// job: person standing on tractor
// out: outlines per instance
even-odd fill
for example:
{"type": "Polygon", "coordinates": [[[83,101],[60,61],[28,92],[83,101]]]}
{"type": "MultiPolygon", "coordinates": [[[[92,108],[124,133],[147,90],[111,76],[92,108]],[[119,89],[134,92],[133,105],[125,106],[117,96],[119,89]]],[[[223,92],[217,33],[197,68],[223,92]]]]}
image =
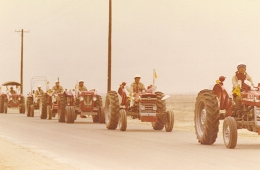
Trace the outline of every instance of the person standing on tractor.
{"type": "Polygon", "coordinates": [[[87,91],[87,89],[84,85],[84,81],[82,79],[81,81],[80,79],[79,84],[78,90],[81,91],[87,91]]]}
{"type": "Polygon", "coordinates": [[[233,92],[233,96],[235,103],[235,112],[236,112],[241,109],[241,97],[240,92],[246,89],[250,89],[250,86],[245,83],[245,80],[248,80],[251,84],[252,87],[254,87],[254,85],[252,79],[246,72],[246,64],[244,62],[240,62],[237,67],[237,72],[236,70],[235,74],[232,79],[233,89],[232,94],[233,92]]]}
{"type": "Polygon", "coordinates": [[[143,83],[140,82],[141,76],[138,74],[136,74],[134,78],[135,81],[131,84],[131,89],[132,89],[134,93],[138,93],[146,91],[146,89],[143,83]]]}
{"type": "Polygon", "coordinates": [[[41,88],[41,85],[38,85],[38,88],[35,93],[35,96],[38,97],[44,94],[44,92],[41,88]]]}
{"type": "Polygon", "coordinates": [[[10,93],[12,94],[16,94],[16,91],[12,89],[14,88],[12,87],[10,87],[10,93]]]}
{"type": "Polygon", "coordinates": [[[56,85],[52,87],[52,91],[53,90],[57,93],[62,93],[63,91],[63,87],[59,85],[59,81],[56,81],[55,84],[56,85]]]}

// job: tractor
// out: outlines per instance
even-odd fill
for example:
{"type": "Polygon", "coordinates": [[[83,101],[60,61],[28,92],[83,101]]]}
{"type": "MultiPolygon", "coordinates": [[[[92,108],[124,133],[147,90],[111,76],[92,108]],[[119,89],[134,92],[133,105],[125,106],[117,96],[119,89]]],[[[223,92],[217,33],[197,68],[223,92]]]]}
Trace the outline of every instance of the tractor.
{"type": "Polygon", "coordinates": [[[70,91],[66,91],[61,95],[59,95],[60,101],[59,99],[58,104],[57,106],[59,118],[59,122],[74,123],[74,122],[79,114],[81,118],[87,118],[85,117],[91,115],[94,123],[105,123],[104,113],[102,103],[102,98],[101,96],[97,94],[97,90],[94,89],[89,91],[79,91],[77,85],[73,93],[70,89],[70,91]]]}
{"type": "Polygon", "coordinates": [[[25,113],[25,100],[24,96],[20,93],[21,84],[17,82],[12,81],[8,81],[10,82],[3,83],[0,89],[0,113],[7,113],[8,107],[11,108],[19,108],[19,113],[25,113]],[[6,86],[6,93],[2,92],[2,86],[6,86]],[[16,88],[16,90],[13,89],[13,86],[17,87],[16,88]]]}
{"type": "Polygon", "coordinates": [[[47,112],[43,109],[42,108],[42,100],[43,94],[39,95],[39,93],[37,96],[35,90],[33,90],[35,82],[44,82],[45,86],[45,91],[48,90],[48,82],[46,77],[44,76],[35,76],[31,78],[31,90],[27,96],[27,100],[26,104],[27,110],[26,109],[27,115],[27,117],[34,117],[34,111],[36,110],[40,110],[41,115],[43,115],[42,112],[47,112]]]}
{"type": "Polygon", "coordinates": [[[241,97],[241,103],[242,105],[240,110],[236,110],[235,103],[232,95],[230,97],[224,87],[225,76],[220,76],[212,90],[206,89],[200,91],[196,99],[194,114],[195,132],[199,143],[206,145],[212,145],[216,140],[219,129],[220,120],[224,120],[223,123],[223,138],[225,146],[230,149],[235,148],[237,144],[237,129],[246,129],[252,132],[256,132],[259,136],[260,134],[260,82],[257,87],[252,87],[248,86],[245,88],[239,90],[241,97]]]}
{"type": "Polygon", "coordinates": [[[142,122],[151,122],[154,130],[161,130],[165,127],[166,132],[171,132],[173,128],[174,124],[174,112],[166,110],[166,100],[170,95],[165,95],[161,92],[155,92],[156,87],[154,86],[149,90],[138,93],[133,93],[133,90],[126,86],[126,88],[129,93],[128,97],[124,88],[124,87],[120,86],[118,92],[114,91],[109,91],[106,96],[105,107],[104,112],[105,110],[105,117],[106,125],[107,129],[115,130],[118,126],[121,131],[126,131],[127,125],[127,116],[131,116],[132,119],[138,119],[142,122]]]}

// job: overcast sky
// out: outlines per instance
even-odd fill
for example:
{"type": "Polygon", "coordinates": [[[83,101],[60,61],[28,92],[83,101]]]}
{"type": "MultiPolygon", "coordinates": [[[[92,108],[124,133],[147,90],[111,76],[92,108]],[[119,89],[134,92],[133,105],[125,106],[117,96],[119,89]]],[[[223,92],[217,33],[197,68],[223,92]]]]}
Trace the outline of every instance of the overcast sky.
{"type": "MultiPolygon", "coordinates": [[[[113,0],[112,7],[112,90],[116,90],[121,82],[125,81],[129,86],[133,81],[136,72],[142,76],[141,81],[147,86],[151,84],[153,79],[152,74],[154,68],[158,76],[155,82],[158,90],[167,93],[196,93],[203,89],[212,87],[219,76],[223,75],[227,77],[224,84],[230,94],[232,85],[231,79],[239,62],[244,61],[247,65],[247,71],[257,85],[260,80],[260,1],[254,0],[219,1],[197,0],[113,0]]],[[[18,31],[22,29],[30,33],[24,33],[24,94],[28,93],[30,89],[30,81],[33,76],[46,76],[50,82],[50,86],[54,85],[55,80],[59,77],[61,84],[64,88],[72,89],[79,79],[83,79],[88,89],[96,88],[105,93],[107,88],[108,28],[108,0],[0,0],[0,54],[1,64],[0,83],[12,80],[20,82],[20,67],[21,35],[18,31]]]]}

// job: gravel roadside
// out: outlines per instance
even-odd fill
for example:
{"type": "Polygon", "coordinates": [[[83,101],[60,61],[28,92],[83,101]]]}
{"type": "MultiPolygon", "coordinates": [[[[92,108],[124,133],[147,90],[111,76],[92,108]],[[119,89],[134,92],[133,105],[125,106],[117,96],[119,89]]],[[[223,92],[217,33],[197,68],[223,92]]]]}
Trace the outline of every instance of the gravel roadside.
{"type": "Polygon", "coordinates": [[[3,170],[36,170],[34,169],[41,170],[56,170],[60,169],[69,170],[76,170],[75,168],[71,167],[70,166],[63,163],[58,162],[39,153],[37,153],[29,149],[10,142],[2,138],[0,138],[0,169],[3,170]]]}

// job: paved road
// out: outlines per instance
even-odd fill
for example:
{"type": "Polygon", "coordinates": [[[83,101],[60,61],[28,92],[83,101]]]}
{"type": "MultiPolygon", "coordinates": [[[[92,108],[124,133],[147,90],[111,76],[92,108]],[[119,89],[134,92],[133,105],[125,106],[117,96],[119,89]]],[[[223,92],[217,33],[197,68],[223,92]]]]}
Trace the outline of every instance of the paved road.
{"type": "Polygon", "coordinates": [[[104,124],[93,124],[90,116],[88,119],[78,118],[74,124],[58,123],[57,118],[50,120],[41,120],[38,113],[32,119],[23,114],[12,113],[0,114],[0,137],[29,149],[75,168],[76,169],[111,169],[115,170],[120,169],[132,170],[157,169],[163,170],[174,169],[227,169],[231,170],[244,169],[260,169],[260,139],[255,133],[251,133],[254,138],[241,137],[239,134],[238,144],[236,149],[226,149],[223,143],[222,137],[220,134],[215,144],[210,146],[201,145],[197,143],[194,132],[183,131],[174,129],[172,132],[158,131],[154,131],[149,123],[142,123],[137,120],[128,119],[129,121],[128,127],[126,132],[122,132],[118,130],[107,130],[104,124]]]}

